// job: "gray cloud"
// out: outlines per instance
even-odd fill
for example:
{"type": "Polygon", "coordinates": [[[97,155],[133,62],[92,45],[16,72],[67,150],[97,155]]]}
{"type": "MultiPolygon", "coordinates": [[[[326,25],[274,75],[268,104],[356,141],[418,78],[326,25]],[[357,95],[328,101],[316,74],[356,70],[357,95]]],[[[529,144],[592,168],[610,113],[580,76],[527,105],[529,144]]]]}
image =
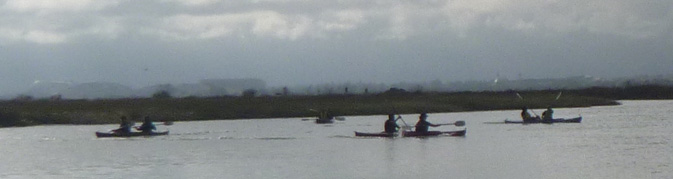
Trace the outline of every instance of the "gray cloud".
{"type": "Polygon", "coordinates": [[[360,1],[354,0],[332,1],[314,1],[294,0],[274,1],[158,0],[154,1],[32,0],[28,1],[6,0],[0,3],[0,75],[0,93],[21,91],[35,80],[81,82],[103,81],[116,82],[137,87],[160,83],[177,83],[194,82],[204,78],[262,78],[272,85],[308,84],[338,82],[384,82],[444,80],[481,80],[498,76],[535,78],[586,75],[611,77],[641,74],[668,74],[673,63],[671,48],[673,44],[673,4],[665,0],[632,1],[620,0],[614,1],[600,0],[580,1],[484,0],[360,1]]]}

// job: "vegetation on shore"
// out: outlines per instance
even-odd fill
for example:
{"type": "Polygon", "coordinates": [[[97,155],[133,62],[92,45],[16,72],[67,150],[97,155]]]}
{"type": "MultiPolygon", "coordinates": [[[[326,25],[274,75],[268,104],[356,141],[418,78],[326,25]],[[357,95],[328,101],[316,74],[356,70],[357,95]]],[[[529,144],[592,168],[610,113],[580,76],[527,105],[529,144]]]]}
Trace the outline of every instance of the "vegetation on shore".
{"type": "Polygon", "coordinates": [[[46,124],[94,124],[117,123],[122,115],[138,121],[144,116],[149,116],[157,121],[185,121],[223,119],[247,119],[270,118],[309,117],[318,115],[315,111],[326,111],[335,116],[360,115],[377,115],[391,113],[406,114],[424,112],[428,113],[519,109],[524,106],[531,108],[562,107],[585,107],[601,105],[619,105],[615,100],[626,99],[673,99],[673,87],[655,86],[636,86],[623,88],[592,88],[577,90],[563,90],[561,98],[557,98],[561,90],[482,92],[460,92],[446,93],[424,92],[408,92],[394,88],[386,92],[378,94],[302,96],[285,95],[279,96],[256,96],[249,94],[238,96],[228,96],[201,98],[190,97],[186,98],[171,98],[169,94],[159,93],[152,98],[134,99],[66,100],[13,100],[0,102],[0,126],[24,126],[46,124]]]}

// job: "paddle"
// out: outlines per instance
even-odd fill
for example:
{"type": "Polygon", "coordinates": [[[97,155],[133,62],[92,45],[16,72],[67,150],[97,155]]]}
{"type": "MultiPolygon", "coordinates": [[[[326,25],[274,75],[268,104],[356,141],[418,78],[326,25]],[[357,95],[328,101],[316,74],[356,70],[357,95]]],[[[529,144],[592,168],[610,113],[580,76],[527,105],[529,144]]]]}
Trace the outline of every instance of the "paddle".
{"type": "Polygon", "coordinates": [[[394,113],[398,115],[398,118],[394,120],[397,121],[399,118],[399,120],[403,120],[402,121],[405,126],[404,125],[403,130],[406,130],[410,131],[413,127],[408,125],[404,120],[400,114],[398,113],[397,112],[394,106],[393,105],[393,109],[394,113]]]}
{"type": "MultiPolygon", "coordinates": [[[[329,117],[328,115],[328,111],[320,111],[313,109],[308,109],[311,111],[317,112],[319,116],[317,117],[320,119],[329,117]]],[[[342,117],[341,119],[344,120],[346,119],[342,117]]]]}
{"type": "MultiPolygon", "coordinates": [[[[173,125],[173,121],[164,121],[160,123],[154,124],[155,126],[158,125],[169,126],[173,125]]],[[[141,126],[133,126],[133,128],[137,129],[137,128],[141,126]]]]}
{"type": "MultiPolygon", "coordinates": [[[[129,123],[129,126],[131,126],[132,129],[135,125],[135,122],[131,121],[127,122],[129,123]]],[[[116,129],[111,129],[108,131],[112,132],[116,132],[115,133],[120,129],[118,128],[116,129]]]]}
{"type": "Polygon", "coordinates": [[[562,91],[560,92],[559,93],[555,99],[556,102],[561,96],[562,94],[562,91]]]}
{"type": "Polygon", "coordinates": [[[517,95],[519,99],[523,100],[523,98],[517,91],[516,95],[517,95]]]}
{"type": "MultiPolygon", "coordinates": [[[[307,109],[310,111],[317,112],[319,115],[320,118],[320,111],[313,109],[307,109]]],[[[305,121],[313,120],[315,119],[304,118],[300,120],[305,121]]]]}
{"type": "Polygon", "coordinates": [[[465,126],[465,122],[463,121],[457,121],[453,123],[449,123],[437,124],[440,125],[454,125],[459,127],[461,126],[465,126]]]}
{"type": "MultiPolygon", "coordinates": [[[[516,95],[517,95],[519,99],[524,100],[522,96],[517,92],[516,95]]],[[[530,110],[535,116],[539,117],[540,116],[536,114],[532,109],[527,109],[530,110]]],[[[560,95],[559,96],[560,98],[560,95]]]]}

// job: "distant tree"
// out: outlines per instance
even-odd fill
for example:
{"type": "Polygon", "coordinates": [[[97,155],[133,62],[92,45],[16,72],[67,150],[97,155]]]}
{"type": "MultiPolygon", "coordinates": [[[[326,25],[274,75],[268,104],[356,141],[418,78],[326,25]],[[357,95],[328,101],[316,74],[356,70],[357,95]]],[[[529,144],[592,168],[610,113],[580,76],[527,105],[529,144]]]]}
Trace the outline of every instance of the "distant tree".
{"type": "Polygon", "coordinates": [[[172,97],[170,93],[168,91],[164,90],[161,90],[157,92],[152,95],[152,98],[159,99],[167,99],[172,97]]]}
{"type": "Polygon", "coordinates": [[[242,93],[242,96],[245,97],[252,97],[256,96],[257,92],[257,90],[253,89],[246,89],[248,90],[244,90],[242,93]]]}

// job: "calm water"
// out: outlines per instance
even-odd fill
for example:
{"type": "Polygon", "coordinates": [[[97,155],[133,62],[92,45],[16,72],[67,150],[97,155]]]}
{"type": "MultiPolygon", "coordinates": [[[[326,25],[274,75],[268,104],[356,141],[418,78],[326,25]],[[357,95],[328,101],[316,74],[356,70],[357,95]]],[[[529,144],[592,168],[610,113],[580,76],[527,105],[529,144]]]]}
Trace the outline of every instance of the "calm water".
{"type": "MultiPolygon", "coordinates": [[[[623,101],[621,106],[564,109],[555,109],[555,117],[568,117],[584,116],[582,124],[535,124],[531,125],[503,124],[490,124],[507,118],[517,119],[520,111],[506,111],[430,114],[428,120],[437,124],[466,120],[467,137],[398,138],[353,138],[353,131],[380,132],[386,116],[365,116],[351,117],[330,125],[318,125],[298,118],[230,121],[178,122],[171,126],[158,126],[163,130],[170,129],[171,135],[147,138],[113,139],[96,139],[94,132],[115,128],[115,125],[47,126],[0,129],[0,178],[230,178],[481,178],[673,178],[673,118],[669,117],[673,110],[673,101],[623,101]]],[[[415,123],[418,115],[402,115],[407,123],[415,123]]],[[[434,129],[455,130],[450,125],[434,129]]]]}

